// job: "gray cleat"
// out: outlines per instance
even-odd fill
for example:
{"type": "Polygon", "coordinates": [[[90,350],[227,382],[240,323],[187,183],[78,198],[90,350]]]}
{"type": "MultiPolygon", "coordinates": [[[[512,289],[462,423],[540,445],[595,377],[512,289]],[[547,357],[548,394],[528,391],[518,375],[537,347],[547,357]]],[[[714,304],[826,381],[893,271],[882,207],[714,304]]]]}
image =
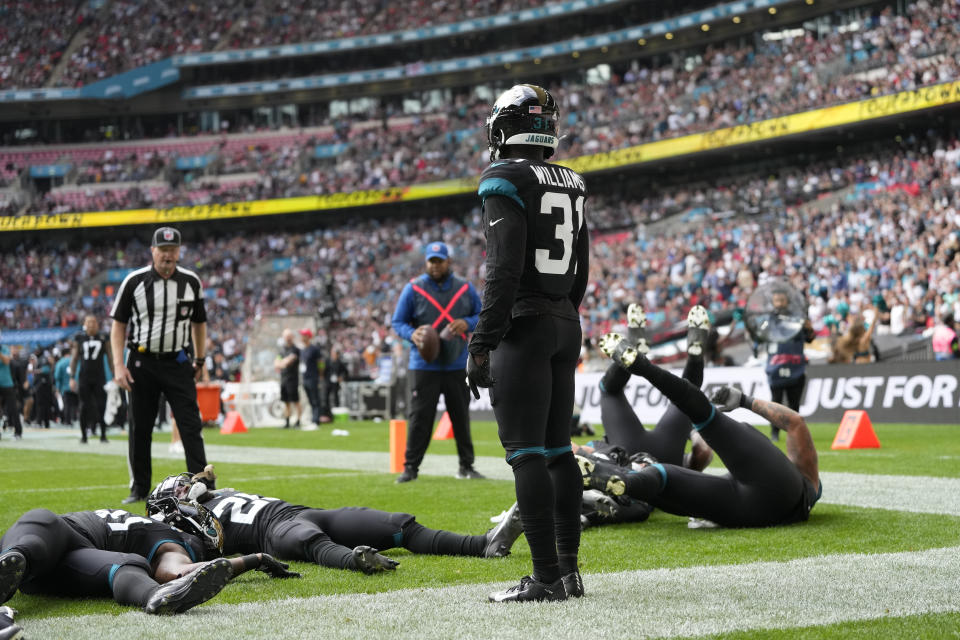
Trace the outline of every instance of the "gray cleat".
{"type": "Polygon", "coordinates": [[[487,543],[483,553],[483,557],[504,557],[510,554],[510,550],[515,541],[523,532],[518,503],[515,502],[506,512],[499,523],[486,533],[487,543]]]}

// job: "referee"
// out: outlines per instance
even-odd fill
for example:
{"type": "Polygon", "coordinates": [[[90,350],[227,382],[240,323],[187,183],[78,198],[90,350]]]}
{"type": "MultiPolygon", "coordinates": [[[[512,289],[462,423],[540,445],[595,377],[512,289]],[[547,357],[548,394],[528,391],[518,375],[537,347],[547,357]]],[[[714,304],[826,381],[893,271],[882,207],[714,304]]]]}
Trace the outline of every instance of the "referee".
{"type": "Polygon", "coordinates": [[[114,362],[115,382],[130,393],[131,426],[128,449],[128,464],[131,477],[131,491],[124,504],[144,501],[151,489],[151,451],[152,433],[158,409],[160,392],[166,396],[179,429],[184,449],[187,468],[192,474],[204,470],[206,460],[195,383],[203,368],[206,337],[206,315],[201,282],[197,274],[177,265],[180,256],[181,234],[176,228],[162,227],[154,232],[151,249],[152,264],[129,273],[118,290],[111,313],[113,320],[110,337],[114,362]],[[123,358],[125,346],[128,350],[126,364],[123,358]]]}

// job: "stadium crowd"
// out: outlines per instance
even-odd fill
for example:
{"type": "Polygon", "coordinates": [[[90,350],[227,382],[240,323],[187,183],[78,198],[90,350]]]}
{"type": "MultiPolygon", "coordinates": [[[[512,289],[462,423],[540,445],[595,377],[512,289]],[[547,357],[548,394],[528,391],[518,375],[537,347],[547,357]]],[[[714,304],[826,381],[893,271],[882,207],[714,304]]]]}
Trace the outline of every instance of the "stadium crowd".
{"type": "MultiPolygon", "coordinates": [[[[591,200],[587,218],[594,231],[592,272],[583,310],[588,345],[622,322],[626,305],[640,297],[654,325],[672,326],[682,320],[691,306],[699,303],[714,311],[744,306],[748,293],[770,276],[785,276],[810,297],[810,317],[820,335],[837,336],[866,312],[878,314],[885,333],[908,334],[930,328],[950,309],[960,318],[960,143],[932,135],[925,139],[906,139],[896,151],[761,175],[732,178],[716,184],[667,189],[641,199],[603,194],[591,200]],[[685,223],[660,230],[655,222],[664,216],[685,223]]],[[[222,351],[234,369],[242,359],[244,343],[255,319],[266,314],[313,314],[333,297],[342,325],[329,336],[352,362],[360,363],[363,352],[395,342],[388,325],[397,290],[422,267],[421,246],[440,237],[456,248],[453,258],[458,274],[482,283],[482,230],[478,209],[444,219],[428,218],[360,222],[302,233],[217,234],[183,248],[182,264],[203,274],[211,303],[210,322],[211,353],[222,351]]],[[[0,264],[0,298],[22,301],[3,312],[3,327],[67,326],[86,310],[106,316],[112,290],[102,287],[105,269],[134,269],[142,264],[148,248],[135,243],[86,247],[82,250],[26,248],[7,253],[0,264]],[[33,305],[29,299],[54,299],[56,304],[33,305]]]]}
{"type": "MultiPolygon", "coordinates": [[[[856,29],[836,27],[830,32],[764,41],[758,34],[754,45],[718,44],[654,68],[637,61],[602,84],[567,82],[561,87],[547,87],[564,96],[565,130],[563,157],[610,151],[656,140],[721,128],[960,78],[960,35],[954,27],[960,16],[960,3],[946,1],[912,3],[903,16],[887,8],[856,29]]],[[[204,204],[241,199],[317,195],[394,186],[475,175],[487,160],[481,128],[489,106],[487,100],[463,92],[439,112],[404,118],[381,104],[347,118],[315,116],[301,131],[276,131],[277,143],[251,133],[251,124],[240,117],[227,124],[222,139],[212,138],[204,151],[191,151],[210,160],[204,170],[176,170],[174,161],[186,152],[176,150],[124,154],[123,149],[100,148],[99,155],[63,148],[61,160],[78,164],[76,184],[45,193],[25,211],[29,213],[59,213],[81,210],[204,204]],[[317,145],[346,144],[333,157],[315,158],[317,145]],[[234,183],[224,184],[222,176],[238,176],[234,183]],[[129,185],[139,180],[151,180],[145,185],[129,185]]],[[[9,149],[0,158],[8,179],[35,161],[32,154],[9,149]]]]}

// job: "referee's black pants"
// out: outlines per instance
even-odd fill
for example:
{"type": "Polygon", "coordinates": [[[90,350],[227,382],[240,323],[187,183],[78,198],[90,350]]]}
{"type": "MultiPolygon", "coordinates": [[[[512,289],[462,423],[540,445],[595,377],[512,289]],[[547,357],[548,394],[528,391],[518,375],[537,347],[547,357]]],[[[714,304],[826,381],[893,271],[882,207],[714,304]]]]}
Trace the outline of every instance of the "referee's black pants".
{"type": "Polygon", "coordinates": [[[439,371],[437,370],[409,370],[410,402],[408,416],[408,432],[404,467],[417,472],[429,444],[435,419],[439,397],[443,395],[451,423],[461,468],[472,468],[475,459],[470,427],[469,404],[469,391],[465,381],[465,369],[439,371]]]}
{"type": "Polygon", "coordinates": [[[160,360],[135,352],[129,354],[127,365],[134,380],[130,397],[131,426],[128,447],[128,462],[131,479],[131,495],[146,497],[152,489],[151,477],[152,469],[151,449],[153,429],[158,410],[160,392],[166,396],[177,424],[185,452],[187,470],[191,473],[198,473],[204,469],[206,460],[193,368],[189,361],[180,363],[174,359],[160,360]]]}

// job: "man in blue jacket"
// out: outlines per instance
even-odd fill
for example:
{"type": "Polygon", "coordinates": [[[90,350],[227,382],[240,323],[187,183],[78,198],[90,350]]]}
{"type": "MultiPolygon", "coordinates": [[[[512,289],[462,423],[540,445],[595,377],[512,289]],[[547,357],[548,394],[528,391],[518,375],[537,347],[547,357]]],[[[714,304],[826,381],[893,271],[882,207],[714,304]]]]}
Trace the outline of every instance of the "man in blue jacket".
{"type": "Polygon", "coordinates": [[[410,397],[408,405],[408,429],[404,470],[397,480],[398,484],[417,479],[418,469],[429,444],[440,394],[444,397],[457,447],[460,466],[456,478],[473,479],[484,477],[473,469],[474,453],[470,430],[469,393],[466,383],[467,333],[473,331],[477,323],[482,301],[473,285],[451,273],[448,247],[443,242],[430,242],[425,249],[426,273],[410,281],[403,289],[392,318],[393,329],[402,338],[412,343],[408,364],[410,397]],[[433,361],[427,362],[419,352],[426,330],[425,325],[431,325],[441,336],[441,347],[438,355],[433,361]]]}

